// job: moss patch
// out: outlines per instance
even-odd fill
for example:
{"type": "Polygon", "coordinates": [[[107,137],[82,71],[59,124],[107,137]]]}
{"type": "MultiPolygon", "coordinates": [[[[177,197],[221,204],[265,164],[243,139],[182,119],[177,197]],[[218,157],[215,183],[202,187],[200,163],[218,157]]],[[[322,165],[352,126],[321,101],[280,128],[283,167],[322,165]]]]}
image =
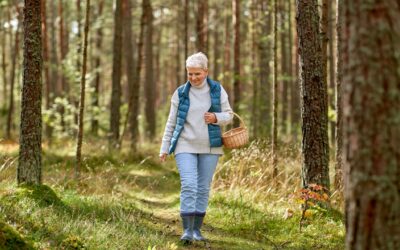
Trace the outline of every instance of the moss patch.
{"type": "Polygon", "coordinates": [[[0,221],[0,248],[1,250],[10,249],[19,249],[23,250],[28,249],[34,249],[29,243],[25,242],[23,238],[14,230],[9,226],[3,222],[0,221]]]}

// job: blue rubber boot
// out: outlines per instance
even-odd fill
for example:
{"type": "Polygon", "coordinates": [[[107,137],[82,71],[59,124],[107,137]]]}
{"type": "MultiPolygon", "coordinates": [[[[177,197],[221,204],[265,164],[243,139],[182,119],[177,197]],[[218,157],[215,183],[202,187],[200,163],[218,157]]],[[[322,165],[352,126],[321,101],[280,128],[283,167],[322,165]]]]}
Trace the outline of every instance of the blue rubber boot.
{"type": "Polygon", "coordinates": [[[193,234],[194,216],[192,215],[190,216],[181,216],[182,220],[183,228],[183,234],[181,238],[181,242],[182,240],[184,244],[190,244],[193,239],[193,234]]]}
{"type": "Polygon", "coordinates": [[[205,216],[195,216],[194,218],[193,235],[194,240],[199,241],[206,241],[206,238],[203,237],[200,230],[203,223],[204,217],[205,216]]]}

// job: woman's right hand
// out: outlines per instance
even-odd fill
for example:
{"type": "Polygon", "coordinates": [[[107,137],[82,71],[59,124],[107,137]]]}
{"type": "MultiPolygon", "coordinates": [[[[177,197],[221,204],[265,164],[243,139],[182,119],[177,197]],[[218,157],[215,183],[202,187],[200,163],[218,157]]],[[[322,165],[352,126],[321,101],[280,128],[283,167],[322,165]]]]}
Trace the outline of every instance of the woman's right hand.
{"type": "Polygon", "coordinates": [[[166,161],[167,153],[161,153],[159,156],[161,162],[165,162],[166,161]]]}

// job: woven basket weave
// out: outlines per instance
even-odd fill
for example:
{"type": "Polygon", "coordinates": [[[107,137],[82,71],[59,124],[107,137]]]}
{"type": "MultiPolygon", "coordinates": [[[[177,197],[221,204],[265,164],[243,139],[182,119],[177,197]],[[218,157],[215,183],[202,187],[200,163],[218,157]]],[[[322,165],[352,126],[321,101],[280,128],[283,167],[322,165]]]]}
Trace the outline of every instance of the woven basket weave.
{"type": "Polygon", "coordinates": [[[222,136],[222,140],[223,144],[226,148],[233,149],[239,148],[244,146],[248,143],[249,139],[248,132],[247,128],[244,123],[240,116],[233,112],[231,113],[236,116],[240,121],[240,125],[238,128],[234,128],[230,130],[223,133],[222,136]]]}

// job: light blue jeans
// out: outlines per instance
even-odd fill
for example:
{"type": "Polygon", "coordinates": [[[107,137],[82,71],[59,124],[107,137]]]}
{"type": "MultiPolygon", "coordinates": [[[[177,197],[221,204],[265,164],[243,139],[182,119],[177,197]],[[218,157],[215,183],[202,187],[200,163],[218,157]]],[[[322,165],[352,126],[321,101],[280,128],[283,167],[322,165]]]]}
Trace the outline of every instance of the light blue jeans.
{"type": "Polygon", "coordinates": [[[180,208],[181,216],[195,215],[204,216],[208,205],[210,186],[218,161],[220,155],[212,154],[179,153],[175,157],[180,175],[181,183],[180,208]]]}

